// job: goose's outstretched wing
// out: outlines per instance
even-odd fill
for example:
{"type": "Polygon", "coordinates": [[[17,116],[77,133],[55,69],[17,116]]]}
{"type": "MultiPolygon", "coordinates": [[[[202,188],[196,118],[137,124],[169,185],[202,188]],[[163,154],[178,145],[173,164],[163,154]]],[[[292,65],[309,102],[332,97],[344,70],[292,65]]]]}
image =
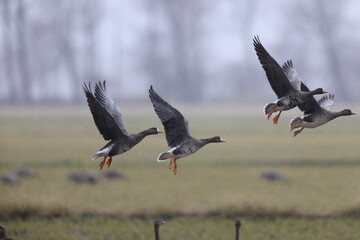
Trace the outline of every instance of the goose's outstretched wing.
{"type": "Polygon", "coordinates": [[[188,122],[178,110],[174,108],[160,97],[153,89],[152,85],[149,90],[149,96],[153,106],[156,113],[160,119],[165,129],[166,137],[169,147],[175,147],[181,144],[182,142],[190,137],[188,129],[188,122]]]}
{"type": "Polygon", "coordinates": [[[94,121],[100,133],[106,141],[107,140],[118,139],[126,135],[124,135],[124,134],[119,127],[117,123],[113,117],[100,103],[95,97],[92,92],[91,89],[90,82],[87,86],[84,82],[83,87],[83,89],[91,112],[93,116],[94,121]]]}
{"type": "Polygon", "coordinates": [[[286,76],[292,85],[296,90],[301,91],[301,82],[302,82],[294,67],[293,68],[293,64],[291,60],[289,60],[283,64],[282,68],[286,76]]]}
{"type": "Polygon", "coordinates": [[[330,95],[324,95],[318,102],[321,107],[327,110],[332,110],[334,103],[334,95],[332,94],[328,94],[330,95]]]}
{"type": "Polygon", "coordinates": [[[265,71],[267,78],[273,90],[276,94],[278,98],[281,98],[294,89],[293,87],[287,78],[281,67],[271,56],[262,45],[258,36],[255,36],[253,40],[253,45],[259,60],[262,66],[265,71]]]}
{"type": "Polygon", "coordinates": [[[95,95],[96,99],[101,105],[114,119],[118,126],[125,135],[129,134],[125,124],[122,117],[122,113],[121,113],[119,108],[118,107],[114,102],[106,90],[105,80],[103,83],[99,82],[99,83],[95,85],[95,95]]]}

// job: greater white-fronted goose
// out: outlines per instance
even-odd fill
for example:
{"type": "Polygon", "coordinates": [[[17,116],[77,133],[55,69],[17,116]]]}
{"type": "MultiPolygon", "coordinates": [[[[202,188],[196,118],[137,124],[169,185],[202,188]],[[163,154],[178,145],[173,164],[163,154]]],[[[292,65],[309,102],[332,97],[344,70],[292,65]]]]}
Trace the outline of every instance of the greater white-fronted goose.
{"type": "MultiPolygon", "coordinates": [[[[343,116],[353,115],[357,114],[348,109],[345,109],[341,111],[337,112],[331,111],[333,107],[334,103],[334,94],[324,95],[318,102],[313,96],[305,102],[298,105],[299,109],[304,112],[304,116],[299,117],[295,117],[291,120],[290,125],[291,131],[295,129],[300,128],[294,132],[294,137],[298,135],[305,128],[315,128],[324,124],[338,117],[343,116]]],[[[290,74],[287,76],[290,78],[296,78],[301,81],[295,69],[292,64],[288,65],[290,74]]],[[[301,82],[301,91],[309,91],[306,85],[301,82]]]]}
{"type": "Polygon", "coordinates": [[[294,137],[301,133],[304,128],[315,128],[320,126],[338,117],[343,116],[355,115],[356,113],[351,111],[350,109],[345,109],[341,111],[337,112],[331,111],[333,107],[333,103],[334,95],[331,94],[324,96],[318,101],[313,98],[302,104],[298,106],[301,111],[304,111],[304,115],[300,117],[295,117],[291,120],[290,125],[291,130],[298,129],[294,133],[294,137]]]}
{"type": "Polygon", "coordinates": [[[264,108],[264,112],[268,119],[270,118],[273,113],[279,111],[279,113],[273,120],[274,124],[277,124],[279,118],[282,111],[290,110],[291,109],[311,98],[313,95],[326,93],[328,93],[321,88],[318,88],[313,91],[305,92],[301,91],[299,82],[295,80],[293,82],[288,79],[280,65],[275,61],[262,45],[258,36],[255,36],[253,40],[253,45],[259,60],[262,66],[265,71],[267,78],[273,90],[276,94],[278,98],[274,103],[268,103],[264,108]]]}
{"type": "Polygon", "coordinates": [[[161,133],[162,131],[155,127],[149,129],[136,134],[129,133],[122,118],[122,114],[106,90],[105,81],[102,83],[100,82],[95,85],[95,94],[92,93],[90,82],[88,86],[84,83],[83,88],[86,98],[95,123],[100,133],[105,140],[111,140],[105,146],[98,151],[92,159],[93,160],[101,156],[105,156],[99,165],[101,170],[103,167],[108,156],[109,158],[106,163],[108,167],[110,167],[113,156],[121,154],[129,150],[141,141],[145,137],[149,135],[161,133]]]}
{"type": "Polygon", "coordinates": [[[188,128],[188,122],[178,110],[174,108],[160,97],[154,90],[152,85],[149,90],[149,96],[154,107],[156,113],[160,119],[165,129],[165,132],[168,145],[171,149],[169,151],[161,153],[156,160],[159,162],[165,161],[170,159],[169,168],[173,170],[174,176],[177,172],[177,165],[176,160],[183,157],[187,156],[197,151],[205,145],[209,143],[225,142],[222,138],[218,136],[210,138],[202,139],[197,139],[190,136],[188,128]],[[174,163],[174,167],[172,167],[174,163]]]}

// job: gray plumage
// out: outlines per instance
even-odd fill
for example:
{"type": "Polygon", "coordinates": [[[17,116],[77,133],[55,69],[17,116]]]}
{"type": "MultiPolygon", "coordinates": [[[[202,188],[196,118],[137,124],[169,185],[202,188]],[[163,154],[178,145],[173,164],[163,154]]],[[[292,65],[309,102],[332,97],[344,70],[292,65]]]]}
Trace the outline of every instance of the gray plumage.
{"type": "Polygon", "coordinates": [[[176,174],[176,159],[181,158],[196,152],[205,145],[209,143],[216,142],[225,142],[222,138],[218,136],[210,138],[202,139],[197,139],[192,137],[189,132],[188,126],[188,122],[180,112],[165,101],[155,92],[152,85],[149,90],[149,96],[152,103],[155,111],[162,123],[165,129],[166,138],[168,143],[168,146],[172,148],[169,151],[162,153],[158,156],[157,161],[165,161],[170,159],[169,169],[171,168],[173,160],[175,164],[173,172],[176,174]]]}
{"type": "Polygon", "coordinates": [[[292,61],[288,61],[283,68],[278,64],[266,50],[261,43],[259,37],[255,36],[253,40],[253,45],[259,60],[265,72],[270,85],[277,96],[278,99],[273,103],[268,103],[264,108],[264,112],[269,119],[274,112],[280,112],[274,119],[274,124],[277,124],[279,118],[282,111],[289,110],[306,101],[315,94],[319,94],[326,93],[323,89],[319,88],[313,91],[305,92],[301,91],[299,80],[293,77],[289,78],[294,74],[291,70],[292,61]]]}
{"type": "Polygon", "coordinates": [[[145,137],[152,134],[156,134],[162,132],[157,128],[153,127],[136,134],[129,133],[123,120],[122,114],[106,90],[105,80],[104,82],[100,82],[95,85],[95,94],[92,93],[90,84],[89,85],[83,84],[83,89],[91,112],[95,123],[100,133],[105,140],[111,140],[106,145],[97,152],[93,158],[93,160],[101,156],[104,156],[104,160],[100,164],[100,170],[101,170],[107,157],[110,157],[107,163],[108,167],[110,166],[113,156],[121,154],[129,150],[140,142],[145,137]]]}
{"type": "MultiPolygon", "coordinates": [[[[325,124],[334,119],[341,116],[347,116],[356,114],[349,109],[345,109],[341,111],[337,112],[331,111],[333,107],[334,103],[334,94],[324,95],[318,102],[314,97],[310,98],[305,102],[298,105],[299,109],[304,112],[304,115],[300,117],[301,116],[294,117],[290,122],[290,130],[299,129],[294,132],[294,137],[298,135],[305,128],[315,128],[325,124]]],[[[301,91],[309,92],[308,88],[305,84],[301,84],[301,91]]]]}

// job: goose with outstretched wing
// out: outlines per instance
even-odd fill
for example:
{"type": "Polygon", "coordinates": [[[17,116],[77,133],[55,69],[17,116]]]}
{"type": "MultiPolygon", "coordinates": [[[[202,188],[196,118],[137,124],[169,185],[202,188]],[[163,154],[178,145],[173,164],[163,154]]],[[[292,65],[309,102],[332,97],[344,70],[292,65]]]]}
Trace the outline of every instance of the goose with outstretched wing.
{"type": "MultiPolygon", "coordinates": [[[[353,115],[357,114],[348,109],[345,109],[341,111],[337,112],[331,111],[333,107],[334,103],[334,97],[333,93],[328,95],[324,95],[318,102],[313,96],[305,102],[298,105],[299,109],[304,112],[304,115],[300,117],[295,117],[291,120],[290,125],[291,132],[292,130],[297,129],[294,133],[294,137],[301,133],[304,128],[315,128],[320,126],[338,117],[343,116],[353,115]]],[[[287,70],[285,72],[290,81],[293,79],[298,79],[300,82],[300,86],[302,91],[307,92],[309,91],[308,87],[301,81],[291,61],[286,65],[287,70]]]]}
{"type": "Polygon", "coordinates": [[[189,133],[188,126],[188,122],[180,112],[165,101],[155,92],[152,85],[149,90],[149,96],[152,103],[155,111],[162,123],[165,129],[166,138],[169,146],[171,148],[169,151],[161,153],[156,160],[159,162],[165,161],[170,159],[169,165],[169,169],[172,170],[174,175],[177,173],[177,165],[176,160],[194,153],[204,146],[209,143],[225,142],[222,138],[218,136],[210,138],[200,139],[193,138],[189,133]]]}
{"type": "Polygon", "coordinates": [[[255,36],[253,40],[253,45],[259,60],[265,72],[270,85],[278,98],[274,103],[268,103],[264,108],[264,112],[268,119],[270,118],[273,113],[279,111],[279,113],[273,120],[274,124],[277,124],[279,118],[282,111],[289,110],[306,101],[316,94],[328,93],[321,88],[318,88],[313,91],[305,92],[301,91],[300,87],[300,83],[297,81],[293,82],[288,79],[283,69],[266,50],[263,46],[258,36],[255,36]]]}
{"type": "Polygon", "coordinates": [[[109,158],[106,163],[108,167],[110,167],[113,156],[121,154],[129,150],[143,140],[143,138],[149,135],[161,133],[162,131],[155,127],[146,130],[136,134],[129,133],[122,118],[122,114],[106,90],[105,81],[95,84],[95,94],[92,93],[90,82],[89,85],[83,84],[83,89],[91,112],[95,123],[100,133],[105,140],[111,140],[105,146],[98,151],[92,159],[93,160],[103,155],[104,159],[99,163],[100,171],[103,167],[108,156],[109,158]]]}

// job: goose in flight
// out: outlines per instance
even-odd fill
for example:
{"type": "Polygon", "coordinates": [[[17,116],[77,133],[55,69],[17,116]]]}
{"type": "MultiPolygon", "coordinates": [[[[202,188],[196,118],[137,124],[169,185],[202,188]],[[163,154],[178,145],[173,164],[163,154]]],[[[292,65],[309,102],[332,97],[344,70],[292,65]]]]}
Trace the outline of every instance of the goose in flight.
{"type": "Polygon", "coordinates": [[[259,60],[262,66],[265,71],[267,78],[273,90],[276,94],[278,98],[274,103],[268,103],[264,108],[264,112],[268,119],[270,118],[273,113],[279,111],[279,113],[273,120],[274,124],[277,124],[279,118],[282,111],[290,110],[298,105],[298,104],[303,103],[312,97],[313,95],[326,93],[328,93],[321,88],[318,88],[313,91],[301,91],[300,87],[301,83],[296,79],[291,80],[287,78],[284,70],[272,57],[266,50],[261,43],[259,37],[255,36],[253,40],[253,45],[259,60]]]}
{"type": "MultiPolygon", "coordinates": [[[[290,125],[290,130],[299,129],[294,132],[294,137],[301,133],[304,128],[315,128],[320,126],[338,117],[343,116],[355,115],[356,113],[351,111],[350,109],[345,109],[341,111],[337,112],[331,111],[333,107],[334,103],[334,94],[324,95],[318,102],[313,96],[305,102],[298,105],[299,109],[304,112],[304,115],[300,117],[295,117],[291,120],[290,125]]],[[[288,61],[287,67],[289,71],[285,71],[287,76],[290,80],[295,78],[301,81],[291,61],[288,61]]],[[[301,90],[305,92],[309,90],[305,84],[301,82],[301,90]]]]}
{"type": "Polygon", "coordinates": [[[104,82],[95,84],[95,94],[93,94],[90,85],[83,84],[83,89],[91,112],[95,123],[101,135],[103,136],[104,140],[111,140],[107,144],[98,151],[92,159],[94,160],[102,155],[104,157],[99,166],[101,171],[108,156],[109,158],[106,163],[108,167],[110,167],[113,156],[121,154],[129,150],[143,140],[144,137],[155,134],[162,133],[162,131],[155,127],[146,130],[136,134],[129,133],[123,120],[122,114],[106,90],[105,80],[104,82]]]}
{"type": "Polygon", "coordinates": [[[173,171],[173,174],[176,175],[177,171],[177,165],[176,160],[194,153],[204,146],[209,143],[213,143],[226,142],[221,137],[217,136],[211,138],[199,139],[193,138],[189,133],[188,126],[188,122],[180,112],[165,101],[155,92],[152,85],[149,90],[149,96],[153,105],[154,109],[156,113],[160,119],[165,129],[165,132],[168,145],[171,149],[169,151],[161,153],[156,160],[159,162],[165,161],[170,159],[168,168],[173,171]]]}

